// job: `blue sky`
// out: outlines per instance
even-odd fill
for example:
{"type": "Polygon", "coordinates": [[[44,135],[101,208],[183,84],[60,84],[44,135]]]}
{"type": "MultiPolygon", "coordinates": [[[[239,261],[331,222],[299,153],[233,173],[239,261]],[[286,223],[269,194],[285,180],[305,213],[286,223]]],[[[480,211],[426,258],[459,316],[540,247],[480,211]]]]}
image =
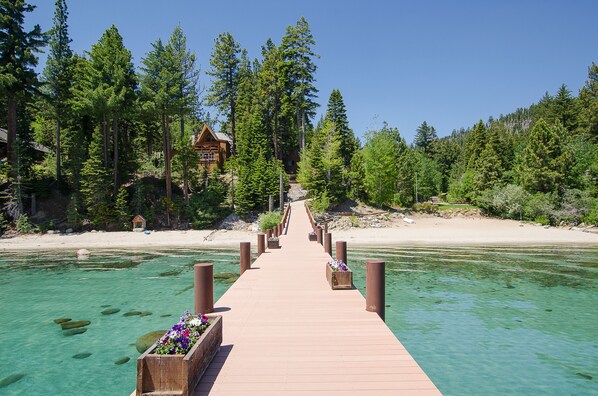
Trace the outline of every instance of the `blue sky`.
{"type": "MultiPolygon", "coordinates": [[[[228,31],[247,49],[251,58],[260,56],[260,48],[270,36],[278,44],[288,26],[304,15],[309,22],[316,41],[315,51],[319,54],[316,86],[319,90],[319,114],[323,112],[332,89],[339,88],[346,103],[350,125],[359,137],[369,130],[379,128],[384,121],[397,128],[410,144],[418,126],[425,120],[437,129],[439,136],[445,136],[453,130],[473,125],[477,120],[508,113],[537,101],[548,91],[553,94],[563,82],[576,94],[586,81],[588,65],[598,62],[598,42],[595,30],[598,0],[542,1],[352,1],[294,1],[280,0],[256,1],[110,0],[95,1],[69,0],[68,4],[70,13],[69,22],[73,50],[79,53],[89,49],[112,23],[118,27],[137,65],[157,38],[167,39],[176,25],[180,24],[187,36],[189,47],[196,53],[203,72],[208,69],[213,43],[219,33],[228,31]]],[[[54,5],[53,0],[29,0],[39,8],[27,16],[26,24],[39,23],[45,31],[51,27],[54,5]]],[[[209,85],[209,78],[203,73],[200,84],[209,85]]],[[[41,54],[40,67],[45,63],[45,55],[41,54]]]]}

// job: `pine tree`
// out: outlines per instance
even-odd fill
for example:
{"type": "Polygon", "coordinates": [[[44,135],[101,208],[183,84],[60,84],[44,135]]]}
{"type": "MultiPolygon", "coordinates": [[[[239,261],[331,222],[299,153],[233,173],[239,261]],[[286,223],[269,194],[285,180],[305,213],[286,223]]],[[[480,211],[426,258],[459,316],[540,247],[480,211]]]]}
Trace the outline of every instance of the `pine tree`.
{"type": "Polygon", "coordinates": [[[131,218],[129,211],[127,199],[128,199],[128,194],[126,188],[121,186],[118,191],[114,205],[114,219],[118,230],[122,231],[126,230],[130,230],[131,226],[130,222],[131,218]]]}
{"type": "Polygon", "coordinates": [[[438,139],[436,131],[434,127],[429,125],[425,121],[417,128],[414,142],[414,146],[419,149],[423,150],[423,152],[429,155],[433,146],[434,142],[438,139]]]}
{"type": "Polygon", "coordinates": [[[349,127],[345,106],[342,95],[338,89],[334,89],[329,98],[326,114],[326,119],[332,122],[335,134],[338,138],[340,147],[338,148],[345,168],[349,168],[351,163],[351,159],[357,148],[356,145],[356,141],[352,131],[349,127]]]}
{"type": "Polygon", "coordinates": [[[68,15],[67,5],[65,0],[56,0],[54,19],[54,25],[50,33],[50,50],[44,72],[45,79],[47,84],[46,86],[49,96],[50,104],[53,110],[55,121],[56,179],[60,183],[61,177],[61,163],[62,159],[61,144],[61,129],[66,116],[69,112],[68,106],[71,95],[71,86],[73,78],[73,67],[72,62],[73,54],[70,48],[70,44],[71,40],[68,33],[68,25],[67,21],[68,15]]]}
{"type": "Polygon", "coordinates": [[[530,192],[535,193],[535,192],[548,193],[557,191],[562,186],[569,161],[567,155],[561,142],[561,136],[562,132],[557,127],[549,126],[543,119],[539,119],[530,133],[528,144],[524,151],[520,171],[520,175],[523,186],[530,192]]]}
{"type": "Polygon", "coordinates": [[[280,48],[275,45],[269,38],[262,50],[263,61],[258,75],[259,95],[265,100],[265,113],[266,125],[270,132],[274,153],[275,159],[282,159],[282,154],[281,145],[285,145],[284,132],[284,119],[282,116],[282,108],[284,93],[284,82],[282,53],[280,48]]]}
{"type": "Polygon", "coordinates": [[[238,94],[238,90],[240,82],[240,77],[239,73],[242,60],[246,58],[246,51],[241,49],[240,44],[234,40],[233,36],[229,32],[220,34],[216,40],[210,60],[211,69],[207,71],[207,74],[213,77],[212,84],[208,90],[206,98],[209,105],[215,106],[223,113],[227,116],[227,120],[230,125],[233,143],[231,148],[234,155],[236,151],[236,115],[238,94]]]}
{"type": "Polygon", "coordinates": [[[102,144],[103,136],[96,132],[90,145],[89,150],[89,157],[85,162],[82,169],[81,174],[82,179],[81,184],[81,192],[83,196],[85,207],[93,225],[105,227],[109,223],[111,215],[110,204],[110,193],[106,186],[109,185],[109,172],[103,165],[102,157],[103,153],[102,144]]]}
{"type": "Polygon", "coordinates": [[[28,32],[23,29],[25,14],[33,11],[35,7],[22,0],[0,0],[0,93],[6,97],[7,121],[7,156],[9,166],[14,167],[18,159],[16,155],[17,125],[17,108],[30,98],[39,85],[35,69],[39,60],[35,55],[46,43],[46,36],[42,33],[40,25],[35,25],[33,29],[28,32]]]}
{"type": "Polygon", "coordinates": [[[488,140],[488,132],[482,120],[480,120],[474,127],[469,134],[467,134],[465,142],[464,155],[465,164],[467,169],[474,169],[477,161],[481,153],[484,149],[488,140]]]}
{"type": "Polygon", "coordinates": [[[577,128],[577,111],[575,107],[575,100],[572,96],[570,91],[565,84],[562,84],[554,98],[553,113],[554,119],[560,122],[569,132],[573,133],[577,128]]]}
{"type": "Polygon", "coordinates": [[[300,149],[304,148],[306,144],[306,135],[309,121],[315,114],[315,110],[318,105],[315,100],[318,91],[315,86],[315,73],[317,68],[314,62],[314,58],[320,57],[311,49],[315,42],[308,23],[302,16],[295,26],[288,26],[282,41],[281,47],[285,80],[285,95],[283,101],[283,111],[294,118],[295,125],[300,149]]]}
{"type": "Polygon", "coordinates": [[[582,110],[580,116],[580,123],[585,131],[591,135],[594,139],[598,141],[598,64],[593,63],[588,69],[588,76],[584,86],[580,92],[579,99],[582,110]]]}

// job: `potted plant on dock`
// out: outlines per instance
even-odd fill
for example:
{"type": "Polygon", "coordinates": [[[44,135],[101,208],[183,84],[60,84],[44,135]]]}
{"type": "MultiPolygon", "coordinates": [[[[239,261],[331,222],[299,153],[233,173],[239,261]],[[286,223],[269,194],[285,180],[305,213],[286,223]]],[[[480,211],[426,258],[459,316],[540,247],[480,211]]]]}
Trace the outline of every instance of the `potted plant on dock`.
{"type": "Polygon", "coordinates": [[[312,231],[308,233],[308,237],[309,241],[317,241],[317,236],[315,232],[313,231],[312,231]]]}
{"type": "Polygon", "coordinates": [[[279,242],[279,238],[274,236],[269,238],[268,237],[267,246],[268,244],[268,249],[276,249],[280,248],[279,242]]]}
{"type": "Polygon", "coordinates": [[[352,272],[345,263],[341,260],[334,259],[326,264],[326,277],[330,286],[333,290],[340,289],[353,289],[352,276],[352,272]]]}
{"type": "Polygon", "coordinates": [[[218,351],[222,342],[222,316],[192,315],[189,311],[185,311],[179,322],[175,325],[137,359],[137,378],[136,395],[188,395],[192,393],[211,361],[218,351]]]}

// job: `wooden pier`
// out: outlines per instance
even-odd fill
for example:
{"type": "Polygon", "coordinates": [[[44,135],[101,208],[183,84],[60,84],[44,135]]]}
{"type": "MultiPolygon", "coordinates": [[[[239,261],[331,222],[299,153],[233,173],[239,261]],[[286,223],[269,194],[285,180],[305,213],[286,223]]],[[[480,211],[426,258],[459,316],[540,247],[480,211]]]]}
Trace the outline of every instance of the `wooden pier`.
{"type": "Polygon", "coordinates": [[[195,395],[297,395],[301,394],[334,395],[440,395],[439,391],[391,331],[376,313],[366,311],[364,298],[358,290],[331,290],[325,277],[325,263],[331,259],[321,244],[308,241],[308,233],[312,228],[302,202],[292,203],[288,226],[280,237],[281,249],[266,250],[215,304],[215,311],[223,316],[223,344],[196,389],[195,395]]]}

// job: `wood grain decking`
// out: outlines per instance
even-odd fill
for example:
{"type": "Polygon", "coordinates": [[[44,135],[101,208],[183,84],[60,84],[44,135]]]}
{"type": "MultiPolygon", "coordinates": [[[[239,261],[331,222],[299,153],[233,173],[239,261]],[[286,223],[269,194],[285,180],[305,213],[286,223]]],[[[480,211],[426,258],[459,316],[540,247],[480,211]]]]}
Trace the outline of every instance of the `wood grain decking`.
{"type": "Polygon", "coordinates": [[[266,250],[215,304],[215,311],[223,316],[223,344],[196,390],[195,395],[290,395],[294,394],[341,395],[360,394],[375,395],[440,395],[439,391],[377,314],[365,311],[365,300],[358,290],[330,290],[325,275],[325,263],[331,258],[318,243],[308,241],[307,235],[311,227],[302,202],[295,202],[292,207],[288,229],[280,239],[281,250],[266,250]]]}

